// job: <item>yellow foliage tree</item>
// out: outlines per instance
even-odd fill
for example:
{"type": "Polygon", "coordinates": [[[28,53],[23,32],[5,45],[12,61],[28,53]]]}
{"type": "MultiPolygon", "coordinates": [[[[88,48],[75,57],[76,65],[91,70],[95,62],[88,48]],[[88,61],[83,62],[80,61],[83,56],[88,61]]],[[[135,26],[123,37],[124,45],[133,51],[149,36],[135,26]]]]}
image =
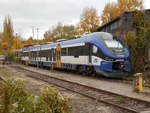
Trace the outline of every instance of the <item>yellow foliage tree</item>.
{"type": "Polygon", "coordinates": [[[7,42],[3,42],[0,44],[1,48],[1,54],[6,54],[4,55],[8,54],[6,52],[8,48],[6,47],[8,47],[8,43],[7,42]]]}
{"type": "Polygon", "coordinates": [[[92,31],[96,31],[97,28],[100,24],[100,17],[99,17],[95,8],[84,8],[80,18],[80,22],[78,27],[80,34],[94,32],[92,31]]]}
{"type": "Polygon", "coordinates": [[[23,47],[22,44],[21,37],[20,36],[16,34],[15,38],[14,36],[13,44],[13,48],[14,50],[19,49],[21,49],[23,47]]]}
{"type": "Polygon", "coordinates": [[[2,37],[3,40],[2,49],[6,50],[5,51],[4,55],[5,54],[8,54],[12,51],[13,39],[14,38],[13,33],[13,25],[10,17],[8,16],[7,18],[6,16],[3,24],[3,39],[2,37]]]}
{"type": "Polygon", "coordinates": [[[119,17],[123,12],[128,11],[140,10],[143,9],[143,0],[118,0],[117,3],[113,2],[109,3],[108,2],[104,8],[103,12],[101,16],[102,22],[102,24],[104,24],[116,18],[117,17],[119,17]]]}
{"type": "Polygon", "coordinates": [[[2,46],[3,38],[2,33],[0,33],[0,54],[2,54],[3,48],[2,50],[2,46]]]}
{"type": "Polygon", "coordinates": [[[5,17],[3,25],[3,32],[1,33],[0,40],[1,44],[0,42],[0,50],[1,54],[5,54],[6,55],[12,52],[13,38],[14,40],[13,31],[13,25],[10,17],[8,16],[9,17],[5,17]]]}
{"type": "Polygon", "coordinates": [[[54,42],[54,40],[55,40],[53,35],[51,31],[47,31],[44,33],[44,37],[43,41],[46,42],[54,42]]]}
{"type": "Polygon", "coordinates": [[[26,45],[33,45],[33,38],[31,36],[26,42],[25,46],[26,45]]]}
{"type": "Polygon", "coordinates": [[[130,11],[139,10],[143,8],[143,0],[118,0],[118,5],[117,3],[119,10],[120,14],[125,11],[130,11]]]}

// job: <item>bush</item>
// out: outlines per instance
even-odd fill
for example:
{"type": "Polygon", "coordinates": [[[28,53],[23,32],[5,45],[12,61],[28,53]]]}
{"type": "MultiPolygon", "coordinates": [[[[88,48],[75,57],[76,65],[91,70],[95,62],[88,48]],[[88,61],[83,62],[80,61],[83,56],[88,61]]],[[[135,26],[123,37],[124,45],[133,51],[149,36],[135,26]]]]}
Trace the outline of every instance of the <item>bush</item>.
{"type": "Polygon", "coordinates": [[[42,95],[42,99],[47,103],[48,103],[52,110],[52,113],[71,113],[71,106],[70,106],[67,104],[68,100],[67,98],[63,97],[60,93],[60,92],[55,89],[51,88],[47,88],[45,89],[44,90],[42,95]]]}
{"type": "Polygon", "coordinates": [[[48,88],[44,89],[44,93],[40,96],[36,96],[29,93],[27,89],[25,87],[22,81],[9,80],[0,84],[3,87],[0,87],[0,113],[71,113],[71,108],[68,104],[68,99],[67,99],[59,93],[56,89],[50,88],[48,88]]]}
{"type": "Polygon", "coordinates": [[[150,43],[149,45],[150,40],[149,35],[150,37],[150,22],[148,18],[145,14],[144,12],[140,11],[134,11],[133,16],[132,14],[133,20],[133,26],[135,30],[136,31],[131,31],[126,34],[126,40],[128,45],[131,52],[131,59],[130,59],[132,63],[132,69],[133,67],[132,71],[135,73],[140,72],[144,72],[145,70],[145,64],[148,59],[148,50],[150,43]]]}

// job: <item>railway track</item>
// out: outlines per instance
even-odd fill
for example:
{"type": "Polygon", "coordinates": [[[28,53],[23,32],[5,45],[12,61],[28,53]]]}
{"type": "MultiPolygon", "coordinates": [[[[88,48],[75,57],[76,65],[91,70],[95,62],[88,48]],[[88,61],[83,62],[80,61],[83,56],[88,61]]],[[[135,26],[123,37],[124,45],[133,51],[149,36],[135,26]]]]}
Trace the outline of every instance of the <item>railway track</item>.
{"type": "Polygon", "coordinates": [[[92,99],[98,102],[103,103],[104,103],[111,106],[121,110],[125,112],[126,113],[145,113],[142,111],[145,111],[150,110],[150,102],[145,101],[134,98],[129,97],[121,95],[106,91],[98,89],[84,85],[77,83],[65,80],[60,79],[43,74],[42,74],[25,69],[18,66],[11,66],[11,67],[16,69],[17,71],[25,73],[25,75],[31,77],[35,79],[41,80],[43,81],[65,89],[79,94],[92,99]]]}
{"type": "MultiPolygon", "coordinates": [[[[54,70],[59,73],[70,74],[75,74],[77,76],[83,76],[81,77],[85,76],[89,78],[95,79],[99,79],[104,81],[108,81],[109,79],[109,82],[113,82],[122,83],[129,84],[133,85],[134,77],[122,78],[108,78],[101,76],[95,75],[97,76],[87,76],[89,75],[82,73],[84,74],[80,74],[74,71],[70,71],[58,70],[54,70]]],[[[149,82],[145,83],[142,85],[146,88],[150,88],[149,82]]]]}
{"type": "MultiPolygon", "coordinates": [[[[93,79],[99,79],[104,81],[115,82],[120,83],[131,84],[132,86],[134,79],[134,77],[122,78],[108,78],[101,76],[88,76],[85,74],[84,73],[85,76],[93,79]]],[[[61,73],[69,74],[67,73],[71,74],[73,74],[75,73],[70,71],[68,72],[67,70],[67,72],[63,70],[58,70],[62,72],[61,73]]],[[[148,83],[147,85],[148,82],[144,84],[143,86],[146,88],[150,88],[150,86],[148,83]]],[[[84,76],[81,74],[76,74],[76,76],[84,76]]]]}

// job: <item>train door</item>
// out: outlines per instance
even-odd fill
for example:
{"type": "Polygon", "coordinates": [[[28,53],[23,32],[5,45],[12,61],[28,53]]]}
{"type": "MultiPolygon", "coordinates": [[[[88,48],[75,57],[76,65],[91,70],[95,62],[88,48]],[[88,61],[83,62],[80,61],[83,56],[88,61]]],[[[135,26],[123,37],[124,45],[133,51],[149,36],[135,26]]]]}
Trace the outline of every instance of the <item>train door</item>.
{"type": "Polygon", "coordinates": [[[88,43],[87,45],[87,49],[88,53],[87,51],[88,55],[88,59],[89,63],[92,63],[92,48],[91,50],[92,46],[92,45],[88,43]]]}
{"type": "Polygon", "coordinates": [[[56,58],[55,57],[55,51],[52,47],[51,51],[52,57],[51,61],[53,62],[51,63],[54,63],[56,58]]]}
{"type": "Polygon", "coordinates": [[[40,64],[39,63],[39,51],[36,51],[36,58],[37,66],[38,68],[40,64]]]}
{"type": "Polygon", "coordinates": [[[56,66],[57,68],[61,68],[61,46],[59,45],[57,45],[55,50],[56,56],[55,54],[56,62],[56,66]]]}
{"type": "Polygon", "coordinates": [[[28,61],[29,65],[31,63],[32,55],[31,57],[32,54],[30,50],[29,53],[29,63],[28,61]]]}

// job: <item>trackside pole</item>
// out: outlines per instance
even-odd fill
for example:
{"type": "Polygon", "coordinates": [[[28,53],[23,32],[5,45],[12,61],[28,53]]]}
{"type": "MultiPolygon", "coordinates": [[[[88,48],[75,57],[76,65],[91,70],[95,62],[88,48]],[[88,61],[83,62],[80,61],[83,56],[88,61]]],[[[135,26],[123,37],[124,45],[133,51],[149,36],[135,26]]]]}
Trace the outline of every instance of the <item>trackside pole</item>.
{"type": "Polygon", "coordinates": [[[143,84],[143,79],[142,75],[144,74],[140,73],[137,73],[133,75],[135,76],[134,84],[134,91],[137,92],[143,92],[144,91],[143,84]]]}
{"type": "Polygon", "coordinates": [[[28,66],[28,62],[25,62],[25,65],[28,66]]]}
{"type": "Polygon", "coordinates": [[[54,65],[55,64],[51,63],[50,68],[50,72],[54,72],[54,65]]]}

